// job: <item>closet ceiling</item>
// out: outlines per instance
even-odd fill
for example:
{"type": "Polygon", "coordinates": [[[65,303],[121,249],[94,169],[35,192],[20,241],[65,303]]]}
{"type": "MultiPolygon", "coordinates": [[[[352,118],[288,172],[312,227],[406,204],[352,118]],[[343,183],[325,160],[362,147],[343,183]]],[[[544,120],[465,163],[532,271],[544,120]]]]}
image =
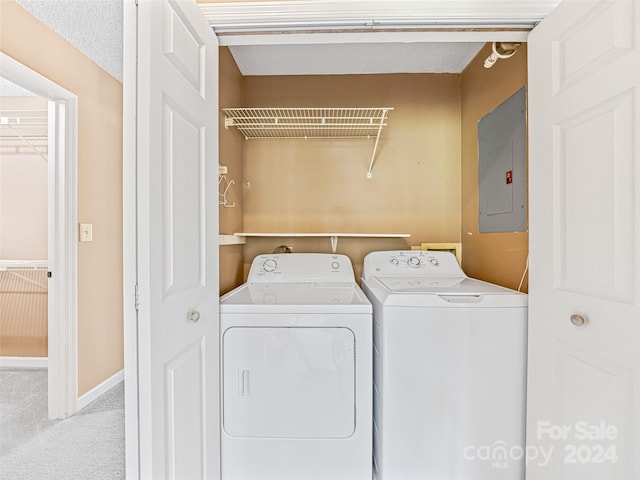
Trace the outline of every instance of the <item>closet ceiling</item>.
{"type": "Polygon", "coordinates": [[[373,73],[460,73],[484,44],[490,41],[525,41],[527,33],[558,4],[561,0],[323,0],[224,2],[209,0],[198,0],[201,11],[218,36],[221,45],[228,46],[243,75],[369,74],[373,73]]]}

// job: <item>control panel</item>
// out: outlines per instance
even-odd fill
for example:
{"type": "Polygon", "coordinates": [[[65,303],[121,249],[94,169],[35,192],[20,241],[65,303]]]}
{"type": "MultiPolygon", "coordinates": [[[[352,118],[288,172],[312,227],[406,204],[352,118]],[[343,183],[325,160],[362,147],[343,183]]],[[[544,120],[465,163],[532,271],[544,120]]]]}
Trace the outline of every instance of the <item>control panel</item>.
{"type": "Polygon", "coordinates": [[[363,278],[367,278],[380,275],[435,276],[464,276],[464,273],[458,263],[455,256],[451,252],[433,251],[392,251],[372,252],[365,257],[363,268],[363,278]]]}
{"type": "Polygon", "coordinates": [[[252,263],[247,281],[252,283],[267,282],[356,282],[351,261],[347,256],[338,254],[292,253],[290,254],[272,254],[258,255],[252,263]]]}

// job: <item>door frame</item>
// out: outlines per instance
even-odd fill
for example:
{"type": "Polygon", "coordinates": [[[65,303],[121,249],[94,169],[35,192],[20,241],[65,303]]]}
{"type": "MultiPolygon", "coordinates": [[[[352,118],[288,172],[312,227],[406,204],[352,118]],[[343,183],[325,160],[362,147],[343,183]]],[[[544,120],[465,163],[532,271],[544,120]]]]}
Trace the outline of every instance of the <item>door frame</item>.
{"type": "MultiPolygon", "coordinates": [[[[145,388],[146,379],[138,376],[138,339],[137,246],[138,242],[136,185],[137,177],[136,147],[137,101],[137,0],[124,0],[123,16],[124,20],[123,89],[123,211],[124,293],[125,382],[126,473],[128,479],[138,479],[140,475],[139,455],[147,446],[140,444],[138,425],[139,419],[138,405],[140,384],[145,388]]],[[[371,37],[373,42],[431,41],[466,42],[487,42],[495,40],[526,41],[529,31],[507,29],[498,32],[460,31],[453,29],[449,32],[428,32],[421,34],[412,31],[387,33],[371,37]]],[[[306,34],[238,35],[231,34],[221,39],[220,46],[255,44],[315,43],[315,39],[321,39],[319,43],[348,43],[354,41],[354,31],[347,31],[329,34],[310,33],[306,34]]],[[[218,15],[217,9],[235,8],[225,3],[198,5],[213,16],[218,15]]],[[[560,0],[546,0],[541,14],[543,18],[560,0]]],[[[287,8],[287,2],[271,1],[263,3],[265,7],[287,8]]],[[[471,11],[466,22],[462,20],[456,27],[467,24],[474,16],[471,11]]],[[[529,6],[538,6],[539,2],[528,1],[529,6]]],[[[489,23],[489,19],[481,15],[482,20],[489,23]]]]}
{"type": "Polygon", "coordinates": [[[48,413],[50,419],[63,419],[76,412],[78,403],[77,356],[77,223],[77,96],[0,51],[0,76],[20,86],[49,101],[48,165],[48,270],[52,273],[48,286],[48,413]]]}
{"type": "Polygon", "coordinates": [[[137,220],[137,11],[137,0],[124,0],[123,5],[123,180],[123,298],[125,414],[125,456],[126,478],[133,480],[140,479],[140,447],[138,403],[139,399],[138,344],[137,247],[138,243],[137,220]]]}

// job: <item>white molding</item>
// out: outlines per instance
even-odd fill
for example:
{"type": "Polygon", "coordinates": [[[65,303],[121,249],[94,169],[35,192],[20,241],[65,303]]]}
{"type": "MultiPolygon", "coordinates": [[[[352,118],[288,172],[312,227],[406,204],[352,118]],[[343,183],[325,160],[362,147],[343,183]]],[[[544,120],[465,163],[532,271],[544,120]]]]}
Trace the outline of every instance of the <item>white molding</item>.
{"type": "Polygon", "coordinates": [[[137,111],[137,7],[134,0],[124,0],[123,9],[123,170],[123,286],[125,393],[125,451],[126,479],[131,480],[140,479],[138,389],[138,347],[137,314],[135,296],[137,281],[137,199],[136,195],[137,111]]]}
{"type": "Polygon", "coordinates": [[[449,27],[500,27],[504,28],[533,27],[554,9],[561,0],[401,0],[397,1],[381,0],[310,0],[306,1],[217,2],[199,5],[206,19],[218,34],[227,32],[274,31],[289,31],[297,29],[359,29],[449,27]]]}
{"type": "Polygon", "coordinates": [[[463,42],[480,42],[484,43],[493,41],[516,42],[526,42],[529,31],[517,30],[511,31],[405,31],[383,32],[376,31],[356,32],[351,31],[337,32],[317,32],[313,33],[289,32],[281,34],[262,34],[258,33],[248,34],[243,33],[239,34],[228,33],[219,35],[220,46],[227,46],[284,45],[323,45],[353,43],[365,44],[378,43],[440,43],[463,42]]]}
{"type": "Polygon", "coordinates": [[[5,268],[17,267],[38,268],[48,268],[48,260],[0,260],[0,269],[5,268]]]}
{"type": "Polygon", "coordinates": [[[51,419],[65,418],[75,413],[77,397],[77,215],[77,96],[0,51],[0,76],[40,96],[49,100],[49,147],[48,214],[49,246],[48,259],[49,269],[54,275],[49,279],[48,314],[48,395],[49,415],[51,419]]]}
{"type": "Polygon", "coordinates": [[[77,399],[77,405],[79,410],[85,407],[89,404],[97,399],[116,385],[124,380],[124,368],[84,394],[77,399]]]}
{"type": "Polygon", "coordinates": [[[0,359],[0,367],[23,368],[48,368],[48,357],[16,357],[2,356],[0,359]]]}

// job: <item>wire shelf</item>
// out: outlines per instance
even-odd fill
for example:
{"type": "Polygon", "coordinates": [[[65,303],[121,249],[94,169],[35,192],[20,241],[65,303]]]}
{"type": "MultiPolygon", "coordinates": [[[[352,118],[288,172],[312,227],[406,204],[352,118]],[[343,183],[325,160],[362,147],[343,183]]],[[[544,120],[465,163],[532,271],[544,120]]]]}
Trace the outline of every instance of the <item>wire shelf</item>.
{"type": "Polygon", "coordinates": [[[247,139],[254,138],[370,138],[377,137],[380,128],[386,126],[387,113],[393,108],[382,108],[231,108],[223,109],[226,116],[225,121],[225,127],[235,126],[247,139]]]}
{"type": "Polygon", "coordinates": [[[371,172],[382,130],[387,125],[386,121],[388,113],[394,108],[388,107],[376,107],[372,108],[230,108],[222,109],[225,115],[225,128],[236,127],[246,139],[263,138],[298,139],[315,139],[319,138],[328,139],[350,138],[355,139],[375,139],[372,157],[367,174],[368,179],[372,177],[371,172]]]}

